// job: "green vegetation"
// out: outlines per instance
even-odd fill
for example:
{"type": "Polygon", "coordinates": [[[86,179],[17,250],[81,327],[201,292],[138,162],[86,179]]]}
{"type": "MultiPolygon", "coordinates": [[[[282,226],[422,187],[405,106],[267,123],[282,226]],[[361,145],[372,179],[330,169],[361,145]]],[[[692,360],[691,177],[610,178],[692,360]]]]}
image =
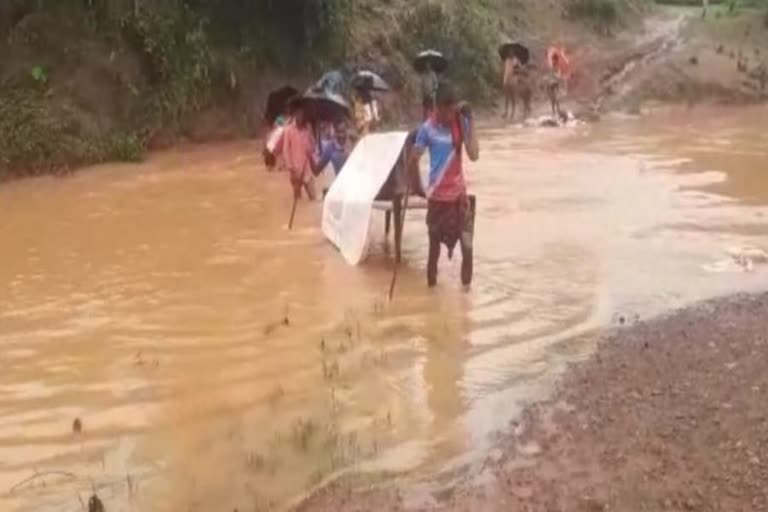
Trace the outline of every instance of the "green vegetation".
{"type": "Polygon", "coordinates": [[[610,35],[612,28],[617,22],[619,18],[619,8],[614,0],[573,0],[566,6],[566,13],[569,18],[580,20],[585,20],[593,24],[595,29],[606,35],[610,35]]]}
{"type": "MultiPolygon", "coordinates": [[[[732,13],[741,8],[760,8],[764,7],[768,10],[768,1],[764,0],[709,0],[709,6],[712,7],[716,6],[725,7],[728,13],[732,13]]],[[[664,5],[686,6],[693,7],[703,7],[703,0],[655,0],[657,4],[664,5]]]]}
{"type": "MultiPolygon", "coordinates": [[[[495,49],[504,34],[514,35],[522,25],[528,34],[537,31],[526,15],[541,11],[540,0],[213,0],[2,0],[0,10],[0,178],[114,160],[138,161],[146,148],[163,147],[179,139],[202,140],[255,133],[259,129],[262,103],[270,89],[288,82],[300,88],[317,78],[321,72],[347,64],[371,66],[402,91],[405,107],[418,99],[415,75],[410,64],[414,53],[428,47],[443,51],[451,61],[451,77],[464,97],[476,101],[489,101],[498,86],[498,57],[495,49]]],[[[646,0],[554,0],[553,8],[544,15],[559,19],[561,12],[608,35],[632,6],[646,0]]]]}
{"type": "Polygon", "coordinates": [[[252,99],[242,88],[270,72],[288,77],[301,76],[304,81],[330,62],[339,62],[344,56],[347,24],[354,9],[353,0],[284,0],[280,2],[257,2],[241,0],[5,0],[0,7],[0,178],[23,174],[47,172],[67,167],[111,160],[140,161],[145,148],[186,136],[200,124],[197,118],[204,111],[218,108],[230,112],[236,126],[229,132],[242,133],[253,129],[254,117],[241,114],[253,110],[252,99]]]}
{"type": "Polygon", "coordinates": [[[493,11],[491,2],[476,0],[476,2],[460,2],[453,4],[446,2],[428,2],[418,3],[408,11],[404,19],[401,35],[401,50],[406,55],[413,55],[426,48],[433,48],[440,51],[450,59],[452,71],[461,70],[461,73],[452,73],[451,77],[462,95],[475,99],[487,99],[491,96],[498,72],[496,50],[497,37],[491,15],[493,11]]]}
{"type": "MultiPolygon", "coordinates": [[[[692,7],[702,7],[702,0],[656,0],[656,3],[663,5],[691,6],[692,7]]],[[[709,0],[710,7],[712,6],[725,3],[726,0],[709,0]]]]}

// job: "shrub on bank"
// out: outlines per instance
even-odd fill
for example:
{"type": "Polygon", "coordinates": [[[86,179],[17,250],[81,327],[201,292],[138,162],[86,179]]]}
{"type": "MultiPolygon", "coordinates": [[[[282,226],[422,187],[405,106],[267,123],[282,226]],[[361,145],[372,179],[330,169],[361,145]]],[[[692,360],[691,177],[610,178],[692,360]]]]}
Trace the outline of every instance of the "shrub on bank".
{"type": "Polygon", "coordinates": [[[566,15],[570,18],[576,20],[581,20],[590,23],[599,32],[605,35],[610,35],[612,27],[618,20],[618,8],[614,0],[571,0],[566,7],[566,15]]]}
{"type": "Polygon", "coordinates": [[[136,134],[112,133],[96,135],[83,130],[71,105],[58,105],[43,97],[44,93],[27,89],[6,89],[0,90],[0,180],[22,175],[49,173],[74,166],[110,161],[137,162],[142,160],[145,150],[143,143],[136,134]]]}
{"type": "Polygon", "coordinates": [[[487,2],[458,2],[454,4],[442,2],[430,2],[418,3],[403,13],[401,37],[401,51],[409,58],[428,47],[443,52],[450,61],[449,75],[461,94],[467,98],[477,100],[487,100],[492,94],[497,78],[498,57],[496,51],[496,35],[487,2]]]}

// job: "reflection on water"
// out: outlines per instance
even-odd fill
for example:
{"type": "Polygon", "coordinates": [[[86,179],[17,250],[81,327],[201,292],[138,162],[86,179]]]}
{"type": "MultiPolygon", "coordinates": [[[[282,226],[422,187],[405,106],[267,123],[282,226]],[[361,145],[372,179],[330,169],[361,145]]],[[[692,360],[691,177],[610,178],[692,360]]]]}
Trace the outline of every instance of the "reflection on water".
{"type": "Polygon", "coordinates": [[[392,267],[383,242],[367,264],[351,269],[323,240],[318,228],[319,205],[301,205],[293,233],[285,229],[289,206],[285,177],[263,173],[255,144],[241,143],[179,150],[154,156],[144,166],[108,166],[70,178],[28,180],[0,187],[0,358],[0,500],[3,509],[80,510],[80,499],[95,485],[111,510],[220,510],[270,508],[347,469],[430,472],[483,451],[493,431],[504,427],[524,403],[546,392],[565,366],[593,349],[589,332],[619,316],[648,315],[713,295],[765,286],[767,179],[762,171],[768,158],[765,110],[706,110],[659,112],[642,119],[615,119],[571,130],[484,128],[482,161],[472,167],[472,186],[478,197],[476,283],[470,294],[459,291],[457,263],[444,261],[440,288],[427,291],[423,269],[426,253],[423,219],[415,212],[406,228],[405,263],[394,304],[384,300],[392,267]],[[73,419],[82,418],[83,433],[72,433],[73,419]]]}

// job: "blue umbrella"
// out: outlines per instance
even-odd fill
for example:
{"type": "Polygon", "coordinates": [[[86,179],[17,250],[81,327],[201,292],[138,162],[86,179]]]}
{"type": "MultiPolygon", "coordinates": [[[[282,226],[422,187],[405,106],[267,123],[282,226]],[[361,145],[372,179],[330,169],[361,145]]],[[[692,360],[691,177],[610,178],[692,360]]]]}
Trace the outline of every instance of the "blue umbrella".
{"type": "Polygon", "coordinates": [[[331,70],[322,75],[320,79],[309,89],[316,92],[325,91],[341,95],[343,94],[345,80],[342,72],[338,70],[331,70]]]}

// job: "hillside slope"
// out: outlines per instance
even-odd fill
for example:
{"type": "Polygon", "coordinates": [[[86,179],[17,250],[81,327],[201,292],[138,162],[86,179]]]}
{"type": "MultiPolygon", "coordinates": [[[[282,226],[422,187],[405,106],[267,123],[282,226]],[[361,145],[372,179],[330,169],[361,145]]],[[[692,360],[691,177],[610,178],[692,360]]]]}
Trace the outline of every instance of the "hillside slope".
{"type": "Polygon", "coordinates": [[[635,30],[649,2],[642,0],[479,0],[473,2],[425,0],[284,0],[280,2],[249,2],[245,0],[9,0],[0,5],[0,178],[64,170],[90,163],[111,160],[140,160],[145,150],[185,141],[196,142],[259,134],[262,104],[269,90],[287,82],[302,89],[325,70],[343,65],[370,67],[383,74],[398,90],[385,101],[390,120],[402,120],[416,114],[416,77],[410,67],[410,57],[426,45],[445,52],[452,61],[452,77],[465,97],[490,105],[499,83],[498,43],[517,38],[531,45],[541,65],[543,50],[554,39],[571,46],[581,67],[573,91],[585,97],[598,90],[599,67],[610,63],[602,57],[629,31],[635,30]]]}

